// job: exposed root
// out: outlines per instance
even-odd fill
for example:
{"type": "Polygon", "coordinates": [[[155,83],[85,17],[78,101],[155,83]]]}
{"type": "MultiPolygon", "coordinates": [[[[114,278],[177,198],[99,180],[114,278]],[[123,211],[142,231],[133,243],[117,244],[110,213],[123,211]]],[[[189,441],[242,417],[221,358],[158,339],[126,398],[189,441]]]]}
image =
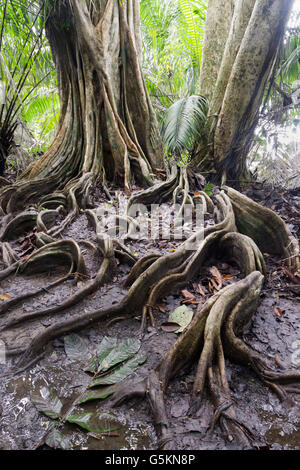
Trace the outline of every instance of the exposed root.
{"type": "Polygon", "coordinates": [[[233,209],[235,214],[237,227],[239,232],[248,236],[254,241],[263,253],[277,254],[284,258],[289,266],[298,269],[300,266],[299,258],[300,254],[298,241],[292,235],[283,220],[271,210],[260,205],[250,199],[232,188],[225,186],[224,189],[231,201],[233,209]]]}
{"type": "MultiPolygon", "coordinates": [[[[170,431],[164,397],[170,382],[180,372],[198,361],[190,404],[190,414],[195,414],[204,404],[204,395],[208,396],[215,410],[210,430],[219,424],[229,442],[234,442],[244,449],[254,446],[257,437],[238,419],[226,375],[225,357],[251,367],[265,384],[269,386],[284,400],[289,393],[300,393],[300,373],[292,370],[275,371],[263,357],[244,343],[239,336],[254,314],[258,305],[266,268],[262,252],[274,253],[289,259],[289,266],[299,267],[299,247],[281,219],[271,211],[261,207],[230,188],[225,187],[216,197],[216,207],[205,193],[200,192],[191,197],[186,169],[181,169],[179,180],[177,167],[173,169],[167,181],[130,197],[126,217],[115,217],[114,222],[120,229],[125,226],[126,239],[132,236],[139,229],[133,217],[141,204],[148,205],[154,202],[163,202],[174,192],[174,203],[180,199],[182,212],[185,205],[201,204],[204,212],[214,212],[215,223],[195,233],[171,254],[163,256],[150,254],[137,261],[133,253],[117,239],[104,232],[96,211],[89,208],[88,195],[92,179],[88,173],[74,180],[60,193],[54,194],[43,202],[47,210],[28,213],[36,218],[28,226],[32,230],[36,224],[38,231],[36,239],[37,246],[43,246],[26,259],[18,260],[8,244],[1,243],[3,261],[8,267],[0,272],[0,280],[16,272],[33,273],[61,265],[68,265],[69,273],[45,287],[29,292],[1,304],[0,313],[6,312],[20,302],[55,286],[77,273],[87,275],[79,245],[71,240],[53,241],[83,209],[96,232],[98,246],[85,242],[92,250],[101,252],[103,260],[96,276],[59,305],[9,318],[1,328],[12,327],[22,322],[61,312],[76,304],[95,291],[104,283],[112,279],[116,272],[116,257],[134,266],[124,284],[129,289],[120,304],[86,313],[75,314],[68,318],[59,320],[32,339],[31,343],[22,354],[18,363],[19,371],[28,368],[43,354],[49,342],[62,335],[107,318],[109,324],[142,313],[141,329],[145,328],[148,318],[155,327],[153,309],[161,297],[186,285],[209,259],[212,253],[235,263],[241,271],[243,279],[222,289],[199,308],[190,324],[147,378],[140,383],[123,386],[113,398],[112,404],[116,405],[135,396],[148,398],[161,448],[170,449],[174,444],[174,437],[170,431]],[[59,226],[54,225],[63,208],[68,214],[59,226]]],[[[2,237],[9,239],[13,236],[14,228],[22,234],[28,211],[15,218],[7,217],[2,237]]],[[[2,208],[12,207],[16,200],[8,187],[2,193],[2,208]]]]}
{"type": "Polygon", "coordinates": [[[264,276],[266,273],[266,268],[263,256],[259,249],[252,239],[246,236],[236,232],[228,233],[221,238],[219,245],[219,251],[222,258],[225,256],[229,261],[233,261],[239,268],[243,277],[245,277],[252,272],[256,270],[260,271],[264,276]]]}
{"type": "MultiPolygon", "coordinates": [[[[30,320],[40,318],[47,315],[53,315],[58,313],[77,304],[79,302],[99,289],[104,282],[109,282],[116,272],[116,265],[114,255],[114,250],[112,242],[109,237],[98,238],[99,246],[104,258],[100,268],[93,280],[89,281],[80,289],[59,304],[42,310],[29,312],[20,316],[15,317],[3,325],[2,330],[30,320]]],[[[70,273],[66,276],[69,277],[70,273]]]]}
{"type": "Polygon", "coordinates": [[[163,396],[171,379],[175,377],[178,372],[190,366],[198,355],[200,355],[190,406],[190,413],[194,415],[200,407],[205,386],[207,386],[215,409],[215,413],[211,429],[219,422],[229,442],[234,440],[244,448],[250,448],[255,441],[255,437],[247,427],[236,418],[230,391],[225,372],[225,363],[222,342],[222,326],[227,323],[233,310],[245,312],[247,318],[255,312],[259,300],[259,296],[263,281],[263,275],[256,271],[237,283],[226,287],[209,299],[204,306],[199,309],[189,326],[149,376],[147,388],[150,403],[156,425],[157,431],[160,439],[173,439],[168,428],[168,421],[164,403],[163,396]]]}
{"type": "MultiPolygon", "coordinates": [[[[147,299],[153,288],[160,282],[162,278],[168,278],[170,274],[184,271],[183,276],[189,276],[189,272],[184,270],[185,266],[191,258],[191,273],[200,268],[200,266],[196,266],[196,262],[193,263],[194,248],[191,249],[191,244],[195,243],[197,247],[197,238],[199,238],[199,234],[194,234],[185,242],[181,246],[175,253],[159,258],[148,266],[136,279],[131,286],[127,294],[118,306],[111,308],[97,310],[88,314],[74,316],[69,320],[65,320],[50,327],[44,332],[33,339],[25,354],[20,360],[20,364],[24,365],[28,359],[31,361],[33,357],[39,353],[40,348],[44,348],[49,341],[65,332],[74,330],[100,320],[109,315],[113,318],[124,314],[133,315],[137,312],[142,312],[144,306],[148,304],[147,299]]],[[[226,195],[221,193],[217,199],[219,209],[219,213],[223,215],[224,219],[215,226],[209,227],[200,234],[202,238],[214,232],[220,232],[220,236],[228,231],[231,231],[235,229],[234,217],[229,200],[226,195]]],[[[62,305],[48,308],[46,314],[44,309],[42,312],[32,312],[33,316],[49,314],[53,314],[63,310],[70,305],[68,299],[62,305]]],[[[73,294],[78,302],[82,297],[81,292],[73,294]]],[[[103,236],[101,243],[105,244],[109,237],[103,236]]],[[[170,282],[169,286],[171,290],[173,285],[171,281],[170,282]]],[[[73,303],[74,297],[72,296],[69,300],[73,303]]],[[[140,267],[144,267],[141,259],[140,267]]],[[[89,285],[82,289],[90,289],[89,285]]],[[[104,245],[101,249],[105,251],[104,245]]],[[[83,295],[87,294],[86,290],[83,295]]],[[[176,281],[174,285],[177,286],[176,281]]]]}
{"type": "Polygon", "coordinates": [[[131,196],[128,202],[127,211],[128,215],[136,216],[136,210],[139,205],[148,206],[154,203],[157,204],[167,201],[172,194],[176,187],[178,180],[178,174],[177,165],[172,165],[171,173],[167,181],[158,184],[143,191],[138,192],[131,196]]]}
{"type": "Polygon", "coordinates": [[[70,183],[65,189],[68,193],[67,199],[68,205],[71,209],[69,213],[59,227],[53,227],[52,229],[48,230],[48,234],[53,237],[55,237],[62,233],[67,227],[76,217],[79,213],[80,208],[84,209],[87,207],[89,191],[91,187],[93,181],[93,177],[92,173],[86,173],[77,181],[70,183]]]}
{"type": "Polygon", "coordinates": [[[195,207],[199,202],[200,202],[202,206],[202,210],[205,215],[206,212],[210,213],[213,213],[214,211],[214,205],[210,197],[203,191],[199,191],[194,195],[193,199],[195,207]]]}
{"type": "Polygon", "coordinates": [[[36,225],[37,217],[38,213],[34,210],[23,212],[12,219],[4,228],[1,235],[0,239],[3,241],[9,241],[17,238],[21,235],[33,230],[36,225]]]}
{"type": "Polygon", "coordinates": [[[47,233],[51,227],[55,225],[57,217],[58,217],[60,212],[63,210],[63,206],[59,206],[58,209],[51,209],[53,210],[48,209],[40,211],[38,214],[36,222],[37,229],[39,232],[43,232],[47,233]]]}
{"type": "MultiPolygon", "coordinates": [[[[51,289],[58,286],[60,284],[69,279],[73,276],[73,262],[70,269],[70,271],[66,275],[53,282],[48,284],[48,285],[35,290],[30,291],[4,302],[0,304],[0,314],[3,314],[13,307],[14,307],[25,300],[27,300],[44,292],[48,292],[51,289]]],[[[4,326],[6,328],[10,325],[8,324],[4,326]]]]}
{"type": "Polygon", "coordinates": [[[7,266],[9,266],[19,261],[19,258],[12,248],[9,243],[5,242],[1,243],[0,244],[0,251],[2,258],[3,263],[7,266]]]}
{"type": "Polygon", "coordinates": [[[178,212],[178,216],[180,216],[183,212],[186,205],[189,204],[194,208],[194,204],[193,199],[189,194],[189,184],[187,174],[187,169],[186,167],[182,167],[181,169],[180,167],[180,174],[179,183],[175,190],[173,194],[173,204],[175,205],[179,198],[181,203],[181,204],[180,208],[178,212]]]}
{"type": "Polygon", "coordinates": [[[242,331],[243,327],[249,323],[251,316],[247,310],[242,310],[238,304],[229,317],[224,330],[224,345],[226,353],[232,360],[243,364],[253,369],[264,383],[266,383],[278,396],[282,400],[286,400],[288,392],[296,393],[300,393],[300,372],[293,370],[274,370],[266,359],[262,358],[260,354],[253,350],[242,341],[237,335],[242,331]]]}
{"type": "Polygon", "coordinates": [[[26,259],[19,262],[19,271],[22,273],[29,274],[43,272],[47,271],[58,266],[64,266],[73,265],[73,269],[78,273],[84,275],[86,274],[86,268],[79,245],[71,239],[66,239],[64,240],[58,241],[45,245],[33,253],[26,259]]]}

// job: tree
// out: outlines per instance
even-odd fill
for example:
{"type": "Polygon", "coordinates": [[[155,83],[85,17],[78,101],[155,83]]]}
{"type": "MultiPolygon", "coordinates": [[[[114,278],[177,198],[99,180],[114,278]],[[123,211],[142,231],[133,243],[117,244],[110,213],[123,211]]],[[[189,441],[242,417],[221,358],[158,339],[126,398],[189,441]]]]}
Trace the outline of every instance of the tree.
{"type": "MultiPolygon", "coordinates": [[[[88,173],[100,181],[124,182],[125,189],[129,192],[133,175],[142,185],[152,185],[154,169],[162,166],[162,148],[155,116],[144,82],[141,70],[141,45],[138,0],[120,2],[116,0],[106,2],[73,0],[74,1],[46,2],[46,29],[57,69],[61,106],[61,114],[58,132],[54,141],[44,156],[40,159],[25,172],[23,179],[34,179],[39,195],[50,193],[57,188],[62,188],[71,180],[75,180],[88,173]]],[[[18,192],[18,198],[21,202],[32,199],[31,184],[21,183],[18,192]]],[[[9,211],[13,208],[12,200],[9,211]]]]}
{"type": "MultiPolygon", "coordinates": [[[[172,166],[168,179],[152,186],[151,174],[161,163],[161,147],[154,116],[141,73],[138,2],[133,0],[97,2],[68,0],[49,3],[47,29],[58,72],[61,101],[61,120],[57,137],[47,153],[25,173],[22,181],[3,190],[0,196],[3,217],[1,252],[8,267],[0,272],[0,281],[13,273],[39,272],[61,264],[69,267],[67,274],[47,287],[52,288],[72,275],[86,276],[86,268],[80,245],[71,239],[56,239],[83,208],[96,233],[98,246],[104,258],[96,276],[59,304],[10,317],[9,309],[26,299],[40,293],[44,287],[9,300],[0,306],[0,313],[8,313],[1,325],[2,331],[48,315],[55,319],[55,315],[76,304],[114,277],[117,267],[116,258],[134,265],[124,284],[128,289],[121,302],[92,312],[76,314],[53,322],[50,327],[36,332],[30,344],[12,350],[22,354],[17,367],[25,368],[33,363],[51,340],[69,331],[89,325],[106,317],[117,318],[142,312],[143,328],[148,316],[154,325],[153,310],[158,300],[168,292],[183,288],[211,257],[212,253],[236,262],[244,279],[222,289],[210,298],[197,312],[189,326],[143,382],[119,389],[115,397],[115,404],[135,395],[148,396],[162,447],[172,447],[172,441],[163,397],[171,379],[199,358],[191,399],[190,413],[195,413],[203,403],[203,395],[206,388],[216,411],[215,416],[229,440],[236,439],[242,447],[253,445],[254,435],[236,416],[225,371],[225,356],[248,366],[283,399],[300,379],[300,372],[275,370],[266,358],[247,346],[238,335],[256,312],[266,271],[263,253],[271,253],[285,260],[291,270],[299,269],[299,245],[279,216],[226,185],[213,200],[202,189],[192,196],[189,191],[188,168],[172,166]],[[130,196],[126,216],[115,215],[115,225],[127,222],[129,235],[135,228],[134,205],[165,201],[173,194],[174,203],[181,197],[180,215],[187,207],[200,205],[204,211],[214,213],[215,223],[193,233],[174,253],[167,255],[150,254],[138,260],[123,243],[112,237],[99,222],[97,209],[88,200],[93,179],[100,181],[109,198],[110,194],[105,185],[105,179],[124,180],[125,190],[130,190],[131,174],[150,187],[130,196]],[[13,236],[36,226],[37,234],[33,236],[36,249],[27,258],[18,258],[9,242],[13,236]],[[40,205],[16,215],[11,213],[29,204],[33,199],[40,200],[40,205]],[[66,217],[56,226],[56,220],[63,212],[66,217]]],[[[292,1],[266,0],[214,1],[209,3],[201,76],[201,86],[209,101],[208,142],[212,148],[199,163],[217,167],[223,176],[240,177],[244,170],[244,157],[250,142],[266,82],[270,78],[292,1]]]]}
{"type": "Polygon", "coordinates": [[[234,2],[224,0],[220,1],[210,0],[208,4],[207,20],[203,50],[203,60],[200,79],[200,92],[209,99],[209,126],[207,139],[208,151],[206,146],[200,146],[194,161],[204,171],[215,169],[219,175],[236,181],[247,177],[246,159],[258,120],[260,108],[268,81],[272,79],[281,46],[286,25],[294,0],[283,2],[279,0],[250,0],[234,2]]]}

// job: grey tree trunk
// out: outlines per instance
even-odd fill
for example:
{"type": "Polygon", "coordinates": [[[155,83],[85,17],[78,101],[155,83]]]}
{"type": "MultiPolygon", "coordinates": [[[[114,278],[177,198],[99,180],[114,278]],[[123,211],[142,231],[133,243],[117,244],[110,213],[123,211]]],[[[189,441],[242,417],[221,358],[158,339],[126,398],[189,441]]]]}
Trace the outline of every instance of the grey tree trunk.
{"type": "MultiPolygon", "coordinates": [[[[221,50],[220,37],[225,40],[217,76],[214,61],[210,64],[211,70],[209,74],[206,70],[208,66],[204,62],[200,80],[201,92],[210,99],[209,113],[208,146],[199,148],[194,161],[203,170],[212,170],[217,172],[219,178],[236,180],[247,177],[246,159],[252,140],[257,123],[265,89],[277,59],[287,22],[294,0],[236,0],[227,39],[224,35],[224,25],[220,25],[218,19],[215,23],[210,15],[218,13],[216,1],[212,0],[209,5],[206,27],[204,50],[205,54],[204,61],[208,61],[216,52],[221,50]]],[[[224,11],[229,10],[232,5],[232,1],[228,0],[222,3],[224,11]]],[[[223,23],[228,23],[228,14],[223,23]]]]}

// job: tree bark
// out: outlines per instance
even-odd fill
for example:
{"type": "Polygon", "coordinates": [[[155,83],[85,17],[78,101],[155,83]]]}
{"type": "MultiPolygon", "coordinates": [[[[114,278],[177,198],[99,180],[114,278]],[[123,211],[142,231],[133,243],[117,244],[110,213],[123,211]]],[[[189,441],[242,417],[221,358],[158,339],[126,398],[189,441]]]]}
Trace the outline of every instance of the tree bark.
{"type": "Polygon", "coordinates": [[[234,0],[209,0],[208,4],[202,58],[200,77],[200,93],[210,101],[213,95],[216,81],[218,77],[220,65],[222,60],[224,49],[229,32],[234,8],[234,0]]]}
{"type": "MultiPolygon", "coordinates": [[[[203,148],[199,148],[195,158],[195,163],[199,165],[202,170],[210,170],[214,168],[219,177],[228,177],[233,180],[238,180],[247,177],[246,158],[250,148],[255,128],[258,122],[259,112],[266,85],[271,75],[275,65],[287,22],[294,0],[287,0],[283,2],[279,0],[236,0],[230,30],[223,48],[223,56],[217,79],[211,73],[210,77],[212,90],[210,94],[208,141],[208,146],[203,156],[203,148]]],[[[218,30],[212,19],[208,15],[206,27],[206,36],[211,38],[208,46],[212,51],[220,50],[219,39],[213,39],[213,35],[218,36],[218,30]]],[[[201,94],[207,94],[202,79],[201,84],[201,94]]],[[[210,52],[206,50],[206,57],[210,56],[210,52]]]]}
{"type": "Polygon", "coordinates": [[[141,69],[141,45],[139,7],[139,0],[128,0],[124,3],[117,0],[110,0],[89,2],[85,0],[71,0],[67,2],[55,2],[47,20],[46,28],[57,69],[61,103],[61,115],[58,133],[55,140],[45,155],[26,172],[25,177],[34,178],[51,178],[54,185],[62,186],[71,179],[90,172],[101,180],[103,178],[117,183],[124,182],[125,189],[129,192],[133,176],[143,185],[152,185],[154,169],[162,165],[163,153],[156,120],[144,82],[141,69]]]}

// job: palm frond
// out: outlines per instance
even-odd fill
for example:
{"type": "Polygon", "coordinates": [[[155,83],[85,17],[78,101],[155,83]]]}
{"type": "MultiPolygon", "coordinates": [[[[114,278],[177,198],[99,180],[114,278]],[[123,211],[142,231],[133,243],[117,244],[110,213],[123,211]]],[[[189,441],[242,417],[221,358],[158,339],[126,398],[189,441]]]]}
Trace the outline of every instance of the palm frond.
{"type": "Polygon", "coordinates": [[[188,97],[183,98],[174,103],[168,110],[164,119],[162,129],[162,136],[167,152],[178,156],[182,152],[191,150],[196,142],[201,138],[201,130],[205,127],[207,120],[207,102],[205,98],[199,95],[192,95],[188,97]]]}

